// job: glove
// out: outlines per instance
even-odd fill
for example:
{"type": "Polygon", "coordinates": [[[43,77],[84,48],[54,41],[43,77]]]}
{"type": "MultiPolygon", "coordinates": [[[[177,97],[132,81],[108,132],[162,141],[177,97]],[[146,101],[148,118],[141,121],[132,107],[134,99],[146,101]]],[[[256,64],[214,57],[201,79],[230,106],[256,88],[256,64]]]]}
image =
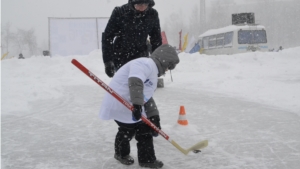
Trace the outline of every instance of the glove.
{"type": "MultiPolygon", "coordinates": [[[[153,115],[155,116],[151,116],[149,119],[152,123],[156,125],[160,130],[161,128],[160,123],[160,119],[159,115],[153,115]]],[[[155,137],[159,136],[158,135],[158,133],[154,130],[152,130],[152,135],[155,137]]]]}
{"type": "Polygon", "coordinates": [[[114,63],[111,61],[104,63],[105,65],[105,73],[109,76],[107,77],[111,77],[110,78],[114,76],[115,70],[114,63]]]}
{"type": "Polygon", "coordinates": [[[136,121],[140,120],[142,111],[142,106],[140,105],[133,104],[133,108],[132,112],[133,120],[136,121]]]}

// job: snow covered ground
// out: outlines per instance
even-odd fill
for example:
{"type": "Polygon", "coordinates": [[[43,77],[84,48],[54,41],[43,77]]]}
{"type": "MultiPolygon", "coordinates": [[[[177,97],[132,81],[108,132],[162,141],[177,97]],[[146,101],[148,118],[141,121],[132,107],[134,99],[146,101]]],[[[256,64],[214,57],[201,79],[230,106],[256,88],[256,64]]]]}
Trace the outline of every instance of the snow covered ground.
{"type": "MultiPolygon", "coordinates": [[[[173,138],[177,143],[186,148],[204,139],[209,139],[209,146],[198,154],[191,153],[185,156],[163,138],[159,137],[154,139],[157,158],[166,163],[164,168],[183,169],[242,169],[284,169],[299,169],[300,163],[300,47],[277,52],[211,56],[195,54],[180,54],[181,62],[172,73],[173,83],[168,72],[164,78],[165,88],[158,88],[154,96],[160,112],[163,131],[173,138]],[[177,124],[179,108],[182,104],[185,108],[189,126],[181,126],[177,124]]],[[[50,57],[34,56],[26,60],[11,59],[3,60],[1,64],[1,139],[2,143],[1,147],[2,169],[99,169],[128,168],[135,169],[139,168],[137,164],[127,167],[117,162],[112,158],[114,153],[113,147],[117,126],[113,121],[102,121],[98,119],[98,111],[105,91],[70,63],[74,57],[102,80],[109,83],[110,79],[105,75],[100,51],[95,51],[87,56],[50,57]]],[[[131,142],[131,153],[137,162],[136,147],[136,142],[133,138],[131,142]]]]}

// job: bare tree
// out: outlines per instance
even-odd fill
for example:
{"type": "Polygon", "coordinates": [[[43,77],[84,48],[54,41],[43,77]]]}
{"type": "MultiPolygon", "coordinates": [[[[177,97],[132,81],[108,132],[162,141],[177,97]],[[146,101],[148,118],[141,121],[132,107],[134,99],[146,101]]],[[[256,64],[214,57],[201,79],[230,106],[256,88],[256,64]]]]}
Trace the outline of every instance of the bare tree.
{"type": "Polygon", "coordinates": [[[34,29],[31,29],[27,31],[24,37],[24,41],[27,45],[29,49],[29,50],[32,55],[36,53],[37,47],[37,45],[35,33],[34,29]]]}
{"type": "Polygon", "coordinates": [[[21,52],[25,50],[29,50],[30,54],[32,55],[36,53],[37,48],[36,37],[33,29],[28,30],[18,29],[18,30],[14,37],[14,44],[18,51],[21,52]]]}
{"type": "Polygon", "coordinates": [[[19,29],[18,29],[16,34],[14,35],[13,40],[14,47],[15,47],[18,53],[22,52],[25,48],[25,46],[24,42],[23,37],[25,33],[25,30],[19,29]]]}
{"type": "Polygon", "coordinates": [[[1,32],[1,38],[2,44],[1,49],[3,53],[5,53],[9,52],[9,50],[10,44],[13,38],[13,33],[11,31],[11,24],[8,22],[2,27],[1,32]]]}

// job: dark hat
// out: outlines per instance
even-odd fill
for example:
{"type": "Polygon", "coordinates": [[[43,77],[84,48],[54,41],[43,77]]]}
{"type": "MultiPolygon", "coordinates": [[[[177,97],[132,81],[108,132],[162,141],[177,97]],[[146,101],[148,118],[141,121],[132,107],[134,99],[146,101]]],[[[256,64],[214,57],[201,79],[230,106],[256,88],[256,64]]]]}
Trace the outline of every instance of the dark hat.
{"type": "Polygon", "coordinates": [[[149,5],[150,8],[154,6],[155,4],[154,0],[129,0],[128,3],[129,4],[133,4],[131,5],[144,3],[150,4],[149,5]]]}

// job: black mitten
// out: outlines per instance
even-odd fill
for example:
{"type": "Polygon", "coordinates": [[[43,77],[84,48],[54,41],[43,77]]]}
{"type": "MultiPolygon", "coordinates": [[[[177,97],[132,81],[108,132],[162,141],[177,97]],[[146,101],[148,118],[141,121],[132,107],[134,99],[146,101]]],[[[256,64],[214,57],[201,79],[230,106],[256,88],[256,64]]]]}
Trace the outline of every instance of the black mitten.
{"type": "Polygon", "coordinates": [[[133,111],[132,109],[133,120],[136,121],[140,120],[142,111],[142,106],[140,105],[133,104],[133,111]]]}
{"type": "MultiPolygon", "coordinates": [[[[155,116],[151,116],[150,118],[147,118],[160,129],[161,129],[160,123],[160,119],[159,115],[153,115],[155,116]]],[[[158,133],[154,130],[152,130],[152,135],[155,137],[159,136],[158,135],[158,133]]]]}
{"type": "Polygon", "coordinates": [[[110,61],[103,64],[105,64],[105,72],[109,77],[113,77],[115,72],[115,70],[114,63],[110,61]]]}

